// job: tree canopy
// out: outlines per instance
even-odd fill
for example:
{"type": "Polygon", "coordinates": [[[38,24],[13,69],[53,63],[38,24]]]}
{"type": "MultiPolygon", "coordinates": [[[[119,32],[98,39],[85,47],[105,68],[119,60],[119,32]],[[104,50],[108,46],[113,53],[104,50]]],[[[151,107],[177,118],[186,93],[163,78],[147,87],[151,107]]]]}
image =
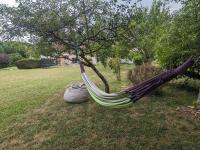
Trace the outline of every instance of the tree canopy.
{"type": "Polygon", "coordinates": [[[133,48],[137,48],[137,49],[141,54],[145,62],[151,61],[155,59],[156,44],[159,42],[160,38],[166,31],[169,25],[171,18],[169,11],[169,8],[166,6],[167,2],[160,1],[154,0],[152,5],[150,9],[144,8],[145,7],[140,7],[134,10],[134,11],[128,26],[125,30],[125,36],[128,38],[125,38],[125,43],[130,46],[129,47],[133,48]]]}
{"type": "Polygon", "coordinates": [[[4,38],[8,38],[16,36],[26,36],[27,34],[36,36],[40,41],[43,40],[50,43],[55,42],[62,43],[70,49],[74,49],[83,45],[89,47],[91,43],[96,44],[100,46],[105,45],[105,42],[109,42],[116,38],[116,32],[119,26],[125,25],[125,22],[127,22],[127,16],[126,11],[128,11],[127,5],[119,4],[115,1],[89,0],[61,0],[51,1],[43,0],[39,1],[27,0],[18,0],[19,5],[16,7],[9,7],[1,4],[1,14],[3,19],[2,21],[4,38]]]}
{"type": "Polygon", "coordinates": [[[199,16],[200,8],[200,1],[196,0],[182,0],[182,7],[179,11],[174,14],[172,20],[168,29],[162,36],[157,46],[157,57],[161,64],[164,68],[171,68],[176,66],[184,61],[189,57],[193,56],[197,62],[195,64],[192,69],[188,72],[185,74],[191,77],[192,77],[200,79],[200,61],[198,61],[200,56],[200,41],[199,43],[200,37],[200,14],[199,16]]]}
{"type": "MultiPolygon", "coordinates": [[[[2,21],[3,30],[1,34],[3,38],[10,38],[16,36],[25,36],[29,35],[33,36],[33,40],[47,42],[51,44],[53,43],[66,45],[65,46],[67,50],[73,50],[80,49],[81,53],[81,58],[85,61],[85,65],[90,66],[100,77],[106,84],[106,80],[90,61],[85,57],[85,55],[94,53],[100,49],[111,46],[112,41],[113,43],[117,37],[118,39],[117,30],[121,27],[126,25],[132,7],[129,0],[124,0],[122,1],[114,0],[107,1],[101,0],[42,0],[38,1],[30,0],[18,0],[18,7],[9,7],[5,5],[1,5],[0,10],[2,21]]],[[[107,90],[108,92],[108,85],[107,90]]]]}

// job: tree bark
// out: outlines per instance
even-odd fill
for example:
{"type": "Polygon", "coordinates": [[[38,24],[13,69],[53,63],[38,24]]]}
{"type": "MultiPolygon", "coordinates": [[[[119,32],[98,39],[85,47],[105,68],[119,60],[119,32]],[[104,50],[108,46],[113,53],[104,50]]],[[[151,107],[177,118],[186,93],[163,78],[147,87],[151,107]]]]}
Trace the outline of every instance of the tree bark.
{"type": "Polygon", "coordinates": [[[105,91],[106,93],[110,93],[110,90],[108,82],[106,79],[99,71],[84,55],[81,55],[81,57],[88,65],[88,66],[92,68],[92,69],[98,76],[102,81],[103,82],[105,87],[105,91]]]}
{"type": "Polygon", "coordinates": [[[199,87],[199,92],[198,96],[197,103],[200,104],[200,89],[199,87]]]}

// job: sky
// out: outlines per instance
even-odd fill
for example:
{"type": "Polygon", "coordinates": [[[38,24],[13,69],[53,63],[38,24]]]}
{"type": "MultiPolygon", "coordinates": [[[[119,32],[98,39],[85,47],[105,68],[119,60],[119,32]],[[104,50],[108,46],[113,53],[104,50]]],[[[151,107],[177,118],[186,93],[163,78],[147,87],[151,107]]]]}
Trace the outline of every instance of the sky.
{"type": "MultiPolygon", "coordinates": [[[[173,2],[170,4],[171,11],[173,11],[177,10],[181,8],[181,5],[177,3],[173,2]]],[[[152,3],[153,0],[143,0],[142,3],[142,5],[146,7],[150,7],[152,3]]]]}
{"type": "Polygon", "coordinates": [[[0,4],[8,4],[10,6],[14,6],[15,4],[15,0],[0,0],[0,4]]]}
{"type": "MultiPolygon", "coordinates": [[[[0,4],[8,4],[10,6],[15,6],[16,5],[15,0],[0,0],[0,4]]],[[[172,11],[178,10],[181,6],[181,5],[174,2],[170,4],[171,10],[172,11]]],[[[142,3],[143,6],[147,7],[151,6],[153,0],[143,0],[142,3]]]]}

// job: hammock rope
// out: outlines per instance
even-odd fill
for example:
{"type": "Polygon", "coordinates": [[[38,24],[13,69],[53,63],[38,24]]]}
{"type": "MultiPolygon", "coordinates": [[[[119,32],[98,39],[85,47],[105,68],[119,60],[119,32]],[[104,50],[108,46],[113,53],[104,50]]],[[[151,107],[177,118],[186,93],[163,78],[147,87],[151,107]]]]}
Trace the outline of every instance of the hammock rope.
{"type": "Polygon", "coordinates": [[[107,93],[98,88],[89,78],[86,73],[83,65],[79,58],[79,51],[77,48],[77,60],[80,66],[81,76],[86,86],[89,93],[94,100],[101,105],[108,107],[117,108],[125,107],[128,106],[134,102],[138,101],[140,99],[158,87],[171,80],[179,75],[181,75],[189,68],[194,64],[194,59],[190,58],[184,63],[178,67],[177,68],[166,71],[156,76],[137,85],[126,89],[117,93],[107,93]]]}

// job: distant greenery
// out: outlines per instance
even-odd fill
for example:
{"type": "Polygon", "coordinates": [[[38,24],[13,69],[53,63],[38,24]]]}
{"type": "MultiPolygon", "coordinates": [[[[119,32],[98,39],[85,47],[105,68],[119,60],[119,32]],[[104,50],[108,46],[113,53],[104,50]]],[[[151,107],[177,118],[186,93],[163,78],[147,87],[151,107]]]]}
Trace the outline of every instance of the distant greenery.
{"type": "Polygon", "coordinates": [[[15,65],[16,61],[20,60],[24,58],[27,58],[35,56],[34,51],[34,46],[28,43],[19,42],[15,42],[11,41],[13,42],[0,42],[0,51],[1,53],[5,53],[9,55],[10,59],[10,64],[11,66],[15,65]]]}
{"type": "Polygon", "coordinates": [[[144,63],[143,55],[139,52],[137,51],[131,51],[128,53],[128,57],[130,61],[131,60],[134,61],[135,65],[142,65],[142,63],[144,63]]]}

